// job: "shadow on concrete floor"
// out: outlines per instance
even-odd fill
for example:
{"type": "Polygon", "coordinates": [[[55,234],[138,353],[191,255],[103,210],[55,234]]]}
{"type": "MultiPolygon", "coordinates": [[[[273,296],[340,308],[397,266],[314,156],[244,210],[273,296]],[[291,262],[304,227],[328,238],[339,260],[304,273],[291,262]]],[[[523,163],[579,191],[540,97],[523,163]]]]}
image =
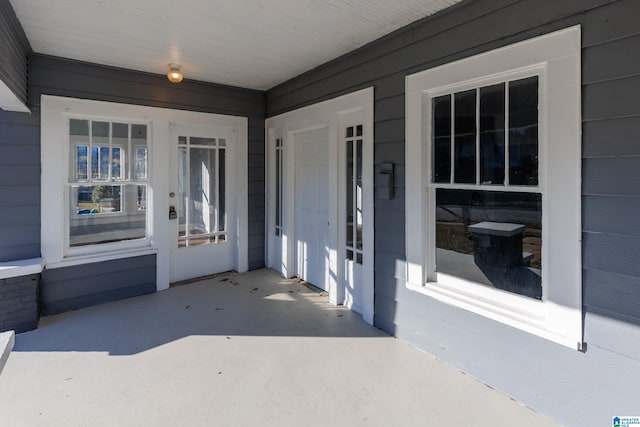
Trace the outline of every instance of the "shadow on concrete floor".
{"type": "Polygon", "coordinates": [[[42,318],[38,329],[16,336],[15,352],[53,351],[94,351],[107,352],[112,355],[132,355],[189,336],[199,335],[220,336],[246,336],[371,337],[388,335],[365,324],[360,315],[344,307],[330,305],[326,296],[294,280],[282,279],[275,271],[263,269],[243,274],[230,273],[156,293],[42,318]]]}

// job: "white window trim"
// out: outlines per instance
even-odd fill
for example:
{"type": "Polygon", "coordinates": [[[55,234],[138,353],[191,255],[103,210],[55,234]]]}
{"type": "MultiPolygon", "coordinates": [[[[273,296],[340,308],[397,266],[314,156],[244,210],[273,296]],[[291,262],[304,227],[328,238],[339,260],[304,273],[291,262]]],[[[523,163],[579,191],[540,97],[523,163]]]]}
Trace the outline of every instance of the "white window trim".
{"type": "Polygon", "coordinates": [[[167,172],[169,168],[170,124],[175,123],[198,126],[223,126],[237,129],[237,163],[234,167],[237,192],[240,196],[236,200],[237,222],[237,246],[234,268],[241,273],[248,270],[248,171],[247,156],[248,150],[248,118],[241,117],[81,99],[43,95],[41,102],[41,249],[44,266],[49,269],[153,254],[157,255],[157,273],[156,280],[157,290],[168,289],[170,280],[170,248],[175,242],[168,217],[170,184],[167,172]],[[69,164],[67,119],[71,116],[107,119],[117,122],[148,124],[148,162],[147,179],[139,181],[147,185],[147,214],[148,239],[97,245],[93,248],[87,247],[85,252],[71,255],[65,253],[65,209],[61,209],[68,197],[63,190],[68,179],[69,164]],[[60,141],[66,141],[62,150],[60,141]]]}
{"type": "MultiPolygon", "coordinates": [[[[411,75],[406,77],[406,257],[406,287],[449,304],[465,309],[573,348],[582,348],[581,246],[581,56],[580,26],[575,26],[411,75]],[[543,300],[539,301],[479,285],[439,273],[439,277],[447,280],[434,281],[434,255],[430,249],[434,244],[433,212],[435,202],[427,190],[431,175],[431,118],[429,97],[460,90],[465,87],[481,87],[485,83],[533,72],[540,76],[540,134],[539,146],[541,162],[539,173],[539,187],[543,195],[543,300]]],[[[498,191],[505,187],[489,186],[491,190],[498,191]]],[[[479,190],[486,186],[471,186],[479,190]]]]}

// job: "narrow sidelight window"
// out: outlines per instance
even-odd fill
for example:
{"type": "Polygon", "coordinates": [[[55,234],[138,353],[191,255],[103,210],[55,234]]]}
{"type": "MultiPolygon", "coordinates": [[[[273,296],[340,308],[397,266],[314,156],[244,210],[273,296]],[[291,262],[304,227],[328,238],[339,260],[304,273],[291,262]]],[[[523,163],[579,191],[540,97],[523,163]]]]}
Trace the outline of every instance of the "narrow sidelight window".
{"type": "Polygon", "coordinates": [[[275,236],[282,236],[283,217],[282,213],[283,209],[282,205],[283,197],[283,145],[282,138],[277,138],[275,144],[275,160],[276,164],[275,171],[275,185],[276,183],[275,196],[276,200],[275,207],[275,236]]]}
{"type": "Polygon", "coordinates": [[[346,164],[346,245],[346,256],[348,260],[354,261],[358,264],[362,264],[363,260],[363,182],[362,178],[363,158],[363,125],[348,126],[345,130],[346,164]]]}

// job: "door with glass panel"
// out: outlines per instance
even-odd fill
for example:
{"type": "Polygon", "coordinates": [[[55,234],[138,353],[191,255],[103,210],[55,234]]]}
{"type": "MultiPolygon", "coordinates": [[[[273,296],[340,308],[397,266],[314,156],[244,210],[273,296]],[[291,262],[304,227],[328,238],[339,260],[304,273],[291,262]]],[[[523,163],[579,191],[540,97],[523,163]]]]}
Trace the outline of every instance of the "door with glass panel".
{"type": "Polygon", "coordinates": [[[228,166],[234,164],[235,148],[235,131],[228,128],[172,125],[172,150],[170,175],[171,179],[168,212],[171,231],[171,282],[174,282],[234,269],[235,242],[231,241],[235,235],[234,206],[231,199],[234,193],[234,181],[229,179],[231,172],[228,166]]]}

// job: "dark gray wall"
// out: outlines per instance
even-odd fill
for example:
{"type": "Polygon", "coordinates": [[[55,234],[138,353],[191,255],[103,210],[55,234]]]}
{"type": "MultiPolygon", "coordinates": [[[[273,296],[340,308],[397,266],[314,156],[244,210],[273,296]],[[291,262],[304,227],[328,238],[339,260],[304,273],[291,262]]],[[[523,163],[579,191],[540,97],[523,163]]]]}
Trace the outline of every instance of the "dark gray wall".
{"type": "Polygon", "coordinates": [[[32,114],[7,112],[0,109],[0,199],[2,203],[0,210],[0,262],[40,257],[40,117],[38,113],[32,114]]]}
{"type": "Polygon", "coordinates": [[[6,85],[25,105],[27,101],[27,57],[31,51],[31,47],[11,5],[9,0],[0,0],[0,59],[0,78],[6,85]]]}
{"type": "Polygon", "coordinates": [[[33,111],[39,111],[41,94],[64,96],[105,101],[248,117],[249,125],[248,157],[249,173],[249,269],[264,267],[264,123],[265,107],[264,92],[186,80],[178,85],[168,82],[165,76],[133,71],[35,54],[29,58],[29,104],[33,111]]]}
{"type": "Polygon", "coordinates": [[[397,166],[396,197],[392,200],[375,199],[375,325],[411,342],[528,405],[569,425],[607,425],[616,414],[637,412],[640,393],[640,266],[637,257],[640,251],[640,117],[640,61],[635,53],[640,51],[640,3],[636,0],[470,0],[412,25],[276,87],[267,92],[267,116],[271,116],[369,86],[375,86],[375,164],[392,161],[397,166]],[[397,277],[396,262],[405,259],[404,222],[404,177],[405,75],[576,24],[583,25],[583,262],[586,353],[582,354],[407,290],[402,277],[397,277]]]}
{"type": "MultiPolygon", "coordinates": [[[[40,138],[39,127],[39,115],[6,112],[0,109],[0,200],[4,201],[0,214],[0,262],[21,259],[40,257],[40,180],[39,165],[40,159],[39,142],[40,138]]],[[[9,1],[0,0],[0,78],[15,95],[26,104],[27,100],[27,59],[31,49],[23,30],[9,1]]]]}
{"type": "Polygon", "coordinates": [[[156,255],[151,255],[143,256],[54,269],[45,269],[42,274],[41,283],[41,311],[43,315],[50,315],[112,301],[155,292],[156,288],[156,255]]]}

